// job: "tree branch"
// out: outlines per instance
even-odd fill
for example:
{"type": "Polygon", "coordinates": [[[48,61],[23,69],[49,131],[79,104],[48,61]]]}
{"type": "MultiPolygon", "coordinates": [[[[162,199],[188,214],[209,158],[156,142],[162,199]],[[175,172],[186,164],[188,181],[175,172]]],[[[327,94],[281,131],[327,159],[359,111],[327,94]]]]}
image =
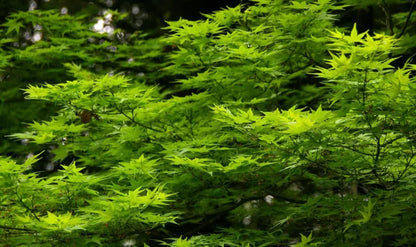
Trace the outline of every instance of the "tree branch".
{"type": "Polygon", "coordinates": [[[412,0],[411,6],[409,10],[408,17],[407,15],[406,21],[400,33],[397,38],[399,38],[404,34],[407,27],[409,23],[412,13],[414,10],[416,3],[415,5],[416,1],[414,0],[412,0]]]}
{"type": "Polygon", "coordinates": [[[23,228],[12,227],[1,225],[0,224],[0,229],[12,230],[21,231],[32,232],[36,232],[34,231],[29,229],[23,228]]]}

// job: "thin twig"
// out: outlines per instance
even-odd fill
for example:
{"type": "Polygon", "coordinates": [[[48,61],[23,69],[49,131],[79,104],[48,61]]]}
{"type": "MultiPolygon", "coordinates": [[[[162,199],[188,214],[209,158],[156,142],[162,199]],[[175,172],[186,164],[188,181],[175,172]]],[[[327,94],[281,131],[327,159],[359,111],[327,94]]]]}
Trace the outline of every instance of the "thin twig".
{"type": "Polygon", "coordinates": [[[137,121],[133,118],[133,116],[131,117],[126,114],[122,109],[118,109],[117,107],[118,112],[127,118],[129,120],[135,124],[146,129],[147,129],[157,132],[161,133],[164,132],[164,131],[157,129],[154,128],[141,123],[137,121]]]}
{"type": "Polygon", "coordinates": [[[399,38],[404,34],[407,27],[409,23],[411,16],[416,4],[415,5],[416,1],[414,0],[412,0],[411,6],[407,17],[406,20],[406,21],[400,33],[397,38],[399,38]]]}
{"type": "Polygon", "coordinates": [[[0,224],[0,229],[13,230],[19,231],[34,232],[34,231],[29,229],[23,228],[12,227],[1,225],[0,224]]]}

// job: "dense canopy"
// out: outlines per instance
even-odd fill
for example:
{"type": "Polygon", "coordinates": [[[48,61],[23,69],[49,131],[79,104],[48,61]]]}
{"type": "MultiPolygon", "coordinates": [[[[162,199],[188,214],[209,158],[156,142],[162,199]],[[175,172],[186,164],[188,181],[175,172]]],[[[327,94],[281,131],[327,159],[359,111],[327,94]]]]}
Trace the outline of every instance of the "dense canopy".
{"type": "Polygon", "coordinates": [[[0,135],[0,243],[6,246],[348,246],[416,246],[415,150],[416,106],[416,66],[413,61],[416,50],[415,1],[395,0],[307,0],[303,1],[253,0],[205,14],[198,20],[181,19],[167,22],[162,30],[150,32],[134,27],[132,13],[114,8],[106,8],[96,17],[82,11],[71,13],[53,9],[34,9],[10,13],[0,26],[0,135]]]}

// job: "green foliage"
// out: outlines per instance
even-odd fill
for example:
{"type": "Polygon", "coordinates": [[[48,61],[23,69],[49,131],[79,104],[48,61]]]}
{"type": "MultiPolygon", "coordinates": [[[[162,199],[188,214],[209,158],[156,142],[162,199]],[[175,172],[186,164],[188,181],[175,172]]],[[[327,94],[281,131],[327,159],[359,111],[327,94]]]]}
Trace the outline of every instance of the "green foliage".
{"type": "Polygon", "coordinates": [[[129,185],[121,185],[109,190],[116,181],[103,174],[87,175],[81,172],[83,168],[76,167],[75,163],[63,167],[56,175],[43,179],[32,173],[24,174],[36,160],[35,158],[28,159],[23,165],[18,165],[12,161],[4,158],[1,160],[0,173],[2,185],[2,194],[1,201],[3,209],[1,230],[3,243],[36,244],[42,244],[42,246],[54,246],[61,243],[81,245],[85,245],[92,240],[101,245],[101,241],[112,239],[117,241],[122,234],[128,235],[137,231],[144,231],[175,220],[174,212],[163,214],[154,210],[169,203],[169,195],[162,192],[162,187],[155,185],[153,189],[130,189],[129,185]],[[21,237],[21,231],[27,234],[21,237]],[[41,231],[41,235],[36,233],[41,231]]]}
{"type": "MultiPolygon", "coordinates": [[[[135,33],[126,41],[90,30],[85,17],[62,16],[53,11],[20,12],[10,16],[1,35],[8,38],[3,44],[21,39],[22,29],[41,22],[45,39],[25,46],[2,48],[4,71],[17,78],[19,66],[37,65],[46,77],[59,70],[50,82],[41,84],[36,80],[23,90],[29,102],[46,102],[57,110],[46,120],[35,120],[19,133],[8,133],[10,138],[27,140],[38,149],[47,146],[53,155],[49,171],[36,169],[42,154],[30,155],[21,163],[5,157],[0,158],[0,239],[6,246],[26,245],[35,246],[154,246],[158,245],[177,246],[411,246],[416,243],[414,222],[415,133],[416,117],[413,108],[416,103],[415,76],[416,67],[410,60],[397,67],[400,40],[390,35],[359,31],[355,24],[348,33],[334,28],[335,13],[345,7],[329,0],[307,1],[283,1],[257,0],[252,3],[205,14],[206,20],[168,22],[169,35],[151,40],[135,33]],[[73,28],[68,21],[78,23],[73,28]]],[[[122,14],[111,12],[115,20],[124,18],[122,14]]]]}
{"type": "MultiPolygon", "coordinates": [[[[82,15],[76,16],[62,15],[56,10],[35,10],[26,12],[12,13],[2,25],[3,29],[0,33],[1,40],[0,47],[0,102],[1,106],[0,115],[0,135],[4,136],[22,130],[24,122],[39,121],[45,120],[57,110],[55,105],[39,101],[23,102],[23,95],[20,89],[26,88],[28,83],[37,85],[46,81],[52,84],[73,79],[72,74],[79,69],[75,65],[71,67],[66,64],[74,64],[89,68],[88,75],[122,73],[136,76],[137,80],[152,82],[161,76],[158,71],[164,64],[163,45],[157,38],[151,39],[138,32],[128,34],[123,30],[117,28],[111,33],[94,32],[94,25],[88,16],[82,15]]],[[[22,152],[21,147],[10,141],[5,140],[0,146],[0,153],[17,156],[22,152]]],[[[112,26],[123,20],[126,15],[107,11],[104,17],[96,19],[102,20],[106,18],[110,20],[112,26]]],[[[39,148],[31,146],[31,150],[39,148]]]]}
{"type": "MultiPolygon", "coordinates": [[[[322,30],[330,27],[335,15],[330,13],[343,7],[335,6],[331,1],[319,1],[315,3],[299,3],[295,1],[288,5],[280,1],[265,1],[260,4],[243,8],[239,6],[222,10],[206,16],[207,20],[194,22],[186,20],[180,20],[176,22],[168,22],[166,29],[174,33],[164,40],[178,49],[170,55],[171,65],[166,70],[186,78],[178,80],[182,89],[206,90],[214,96],[216,103],[240,105],[249,104],[260,104],[266,101],[269,105],[278,104],[293,105],[292,98],[301,98],[291,95],[294,91],[282,86],[299,83],[318,61],[322,60],[325,55],[325,39],[326,35],[322,30]],[[276,99],[276,93],[281,96],[276,99]]],[[[293,85],[290,87],[305,87],[298,92],[306,91],[307,83],[301,85],[293,85]]],[[[298,100],[296,104],[306,104],[312,98],[308,96],[302,103],[298,100]]]]}

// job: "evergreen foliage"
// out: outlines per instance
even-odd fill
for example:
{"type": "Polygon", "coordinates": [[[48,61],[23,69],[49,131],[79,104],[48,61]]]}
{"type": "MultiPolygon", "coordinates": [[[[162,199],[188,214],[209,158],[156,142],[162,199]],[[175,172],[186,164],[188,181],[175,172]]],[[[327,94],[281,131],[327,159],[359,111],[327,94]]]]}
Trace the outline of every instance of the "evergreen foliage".
{"type": "MultiPolygon", "coordinates": [[[[398,22],[391,22],[378,33],[373,30],[360,32],[355,24],[348,28],[336,27],[336,20],[351,7],[362,8],[361,1],[340,1],[322,0],[296,1],[257,0],[208,14],[204,20],[194,21],[182,19],[167,24],[168,35],[153,39],[137,32],[128,36],[119,28],[110,34],[95,32],[88,17],[61,15],[54,11],[30,11],[11,14],[0,32],[0,69],[5,82],[2,101],[18,96],[15,89],[25,85],[24,94],[33,107],[52,108],[47,111],[48,118],[33,113],[25,116],[32,122],[8,135],[9,140],[23,140],[32,144],[26,148],[38,154],[25,156],[20,147],[3,144],[16,158],[0,157],[0,242],[5,246],[301,246],[411,246],[416,244],[414,198],[416,116],[413,108],[416,103],[416,66],[409,55],[414,48],[414,27],[407,27],[414,3],[408,13],[401,13],[402,1],[383,1],[384,10],[390,5],[399,6],[400,12],[385,15],[398,22]],[[45,170],[38,167],[48,152],[53,155],[45,170]],[[41,40],[25,38],[25,32],[42,34],[41,40]],[[29,77],[33,82],[25,84],[29,77]]],[[[117,22],[127,16],[113,11],[105,17],[117,22]]],[[[15,114],[33,109],[15,108],[15,114]]],[[[12,128],[3,126],[2,134],[12,128]]]]}

